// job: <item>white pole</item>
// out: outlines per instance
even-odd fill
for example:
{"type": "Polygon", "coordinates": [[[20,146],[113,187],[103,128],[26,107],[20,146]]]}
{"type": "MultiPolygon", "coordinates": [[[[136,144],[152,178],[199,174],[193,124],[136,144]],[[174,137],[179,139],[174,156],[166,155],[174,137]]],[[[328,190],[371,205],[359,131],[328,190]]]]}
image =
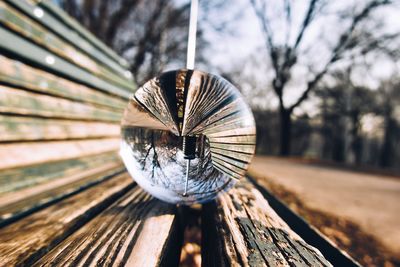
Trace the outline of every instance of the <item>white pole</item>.
{"type": "MultiPolygon", "coordinates": [[[[194,69],[195,56],[196,42],[197,24],[198,12],[198,0],[191,0],[190,18],[189,25],[188,43],[187,52],[187,59],[186,68],[192,70],[194,69]]],[[[187,194],[188,186],[189,173],[190,165],[190,159],[187,160],[185,183],[184,194],[182,195],[186,197],[189,195],[187,194]]]]}
{"type": "Polygon", "coordinates": [[[190,18],[189,27],[188,45],[187,52],[187,59],[186,68],[189,69],[193,70],[194,68],[195,57],[196,41],[197,24],[198,12],[198,0],[191,0],[190,18]]]}

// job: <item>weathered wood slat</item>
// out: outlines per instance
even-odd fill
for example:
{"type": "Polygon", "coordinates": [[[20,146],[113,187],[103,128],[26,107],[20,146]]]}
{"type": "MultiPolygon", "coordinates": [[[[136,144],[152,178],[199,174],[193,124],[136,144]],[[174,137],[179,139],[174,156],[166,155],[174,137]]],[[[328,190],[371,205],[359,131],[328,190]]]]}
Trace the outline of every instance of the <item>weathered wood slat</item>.
{"type": "Polygon", "coordinates": [[[237,118],[238,113],[240,113],[240,109],[238,111],[238,105],[240,108],[241,101],[241,99],[236,99],[224,106],[215,113],[212,114],[204,120],[199,123],[192,131],[195,132],[202,129],[207,128],[212,124],[218,123],[218,122],[222,120],[226,120],[234,118],[237,118]]]}
{"type": "Polygon", "coordinates": [[[61,179],[62,177],[74,175],[102,165],[108,163],[119,163],[121,162],[119,157],[115,151],[105,153],[76,158],[68,159],[59,161],[40,164],[31,166],[7,169],[2,169],[0,173],[0,197],[7,193],[38,185],[52,180],[61,179]]]}
{"type": "Polygon", "coordinates": [[[230,157],[223,153],[215,153],[215,150],[211,150],[213,154],[213,159],[219,159],[223,161],[231,166],[233,166],[241,170],[246,171],[247,166],[249,161],[244,162],[235,157],[230,157]]]}
{"type": "Polygon", "coordinates": [[[59,56],[64,58],[69,61],[90,72],[101,77],[106,80],[110,81],[129,90],[133,89],[133,82],[125,79],[99,64],[76,48],[62,40],[61,38],[50,32],[33,20],[17,11],[16,9],[0,1],[0,22],[7,27],[24,37],[51,51],[59,56]]]}
{"type": "Polygon", "coordinates": [[[12,54],[27,61],[40,67],[68,78],[82,83],[98,89],[99,90],[125,98],[128,98],[133,89],[131,90],[124,89],[106,81],[76,66],[62,58],[27,40],[19,37],[17,34],[7,29],[0,27],[0,49],[12,54]]]}
{"type": "Polygon", "coordinates": [[[321,254],[318,250],[305,243],[297,234],[293,232],[281,218],[271,208],[259,191],[254,188],[247,180],[243,179],[230,191],[221,195],[215,202],[203,206],[203,224],[202,265],[207,266],[326,266],[332,266],[321,254]]]}
{"type": "Polygon", "coordinates": [[[210,142],[216,143],[231,144],[245,144],[254,145],[256,142],[256,136],[254,135],[244,135],[242,136],[238,135],[240,136],[233,136],[217,137],[209,138],[210,142]]]}
{"type": "MultiPolygon", "coordinates": [[[[62,38],[67,42],[79,49],[109,68],[113,71],[129,80],[131,79],[131,75],[125,70],[128,66],[125,60],[117,56],[114,58],[103,52],[96,47],[87,38],[83,38],[76,29],[68,25],[60,18],[66,15],[54,15],[56,10],[59,14],[64,13],[53,6],[53,5],[41,2],[42,3],[35,3],[28,1],[5,0],[5,2],[9,3],[21,10],[27,15],[53,32],[62,38]],[[50,13],[49,9],[52,9],[50,13]]],[[[110,48],[105,50],[110,51],[110,48]]]]}
{"type": "Polygon", "coordinates": [[[14,85],[19,87],[23,87],[37,92],[49,94],[61,97],[102,106],[110,107],[116,110],[123,110],[127,102],[118,97],[112,97],[112,95],[106,94],[84,85],[72,82],[39,69],[34,68],[22,63],[0,55],[0,62],[1,66],[0,75],[0,82],[14,85]]]}
{"type": "Polygon", "coordinates": [[[2,169],[20,167],[30,165],[67,159],[102,153],[118,149],[120,140],[117,138],[108,138],[106,139],[97,139],[73,141],[56,141],[36,143],[34,142],[2,144],[0,147],[0,170],[2,169]]]}
{"type": "Polygon", "coordinates": [[[120,111],[114,112],[108,109],[103,109],[82,103],[81,103],[46,95],[42,95],[0,85],[0,113],[10,113],[20,115],[24,115],[63,118],[71,119],[92,120],[115,122],[119,122],[123,113],[119,112],[120,111]]]}
{"type": "Polygon", "coordinates": [[[240,161],[246,162],[250,162],[253,156],[252,154],[245,153],[236,151],[232,151],[223,149],[219,149],[214,147],[210,149],[212,150],[211,151],[216,154],[223,155],[229,157],[234,158],[240,161]]]}
{"type": "MultiPolygon", "coordinates": [[[[172,132],[177,135],[180,135],[178,122],[176,121],[177,119],[173,109],[175,103],[170,103],[169,99],[166,92],[175,89],[175,82],[173,81],[172,85],[168,88],[162,87],[169,82],[168,76],[166,79],[161,79],[155,78],[149,81],[137,90],[134,96],[130,100],[129,109],[130,107],[131,112],[136,113],[135,109],[146,109],[150,116],[154,116],[156,118],[168,128],[172,132]]],[[[131,116],[128,109],[124,117],[131,116]]],[[[129,120],[128,118],[123,120],[129,120]]]]}
{"type": "Polygon", "coordinates": [[[153,199],[136,186],[110,207],[66,239],[39,260],[32,266],[50,266],[54,265],[63,266],[150,266],[177,266],[180,245],[177,234],[178,222],[176,215],[176,207],[153,199]]]}
{"type": "Polygon", "coordinates": [[[243,136],[247,135],[251,136],[255,136],[255,128],[253,127],[247,127],[245,128],[233,129],[225,131],[215,132],[217,133],[211,133],[207,134],[208,139],[209,138],[220,137],[226,137],[243,136]]]}
{"type": "Polygon", "coordinates": [[[215,148],[221,150],[233,151],[237,153],[242,153],[252,155],[254,150],[254,143],[253,145],[241,144],[231,144],[215,143],[210,141],[210,146],[211,148],[215,148]]]}
{"type": "Polygon", "coordinates": [[[190,84],[188,88],[185,110],[185,118],[182,132],[184,135],[191,134],[195,127],[199,125],[203,125],[203,129],[195,129],[199,132],[204,132],[207,128],[206,122],[211,118],[209,117],[218,116],[216,110],[221,110],[231,102],[235,100],[235,96],[232,95],[232,85],[231,85],[223,80],[216,77],[199,71],[194,71],[190,78],[190,84]]]}
{"type": "Polygon", "coordinates": [[[119,136],[120,128],[117,124],[98,122],[87,122],[49,119],[13,116],[0,115],[0,142],[31,141],[44,140],[54,140],[77,139],[119,136]]]}
{"type": "Polygon", "coordinates": [[[23,265],[29,266],[51,249],[98,213],[103,210],[134,186],[132,180],[127,174],[121,174],[86,190],[80,193],[65,199],[38,212],[24,218],[12,224],[0,229],[0,261],[2,265],[7,266],[23,265]]]}
{"type": "Polygon", "coordinates": [[[124,112],[124,115],[120,125],[123,127],[139,127],[149,129],[155,129],[167,131],[170,130],[164,124],[145,109],[135,100],[131,99],[129,103],[124,112]]]}
{"type": "Polygon", "coordinates": [[[231,178],[237,180],[241,179],[242,177],[242,175],[235,172],[227,168],[222,164],[219,163],[221,162],[215,161],[213,159],[213,167],[214,167],[221,172],[226,174],[227,175],[231,178]]]}
{"type": "Polygon", "coordinates": [[[5,223],[8,221],[12,221],[22,215],[51,203],[80,190],[85,187],[97,183],[106,179],[110,176],[124,171],[124,168],[120,162],[110,162],[81,172],[51,180],[51,181],[17,191],[6,194],[0,195],[0,225],[5,223]]]}
{"type": "MultiPolygon", "coordinates": [[[[230,116],[229,118],[223,119],[220,120],[212,124],[207,126],[207,128],[202,132],[207,135],[207,134],[218,133],[222,131],[229,131],[242,128],[246,127],[242,125],[244,125],[253,119],[251,113],[250,115],[245,117],[239,118],[234,118],[234,116],[230,116]]],[[[255,130],[253,129],[252,135],[256,134],[255,133],[255,130]]]]}
{"type": "Polygon", "coordinates": [[[93,46],[100,50],[101,54],[106,54],[109,58],[113,59],[117,65],[120,65],[126,68],[129,66],[126,60],[117,55],[115,52],[100,41],[95,37],[86,29],[74,20],[72,19],[64,12],[50,1],[34,0],[36,2],[37,6],[42,8],[47,12],[52,15],[59,20],[59,21],[75,31],[86,40],[90,42],[93,46]]]}

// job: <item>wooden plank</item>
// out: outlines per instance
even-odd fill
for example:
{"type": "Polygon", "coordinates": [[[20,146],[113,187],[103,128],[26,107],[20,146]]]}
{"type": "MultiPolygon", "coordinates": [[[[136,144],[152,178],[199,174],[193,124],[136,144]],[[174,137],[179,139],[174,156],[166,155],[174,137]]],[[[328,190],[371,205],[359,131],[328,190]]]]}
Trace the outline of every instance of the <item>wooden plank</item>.
{"type": "Polygon", "coordinates": [[[208,138],[221,137],[232,137],[236,136],[253,135],[254,137],[256,130],[254,126],[250,127],[242,128],[230,130],[217,132],[215,133],[208,133],[207,136],[208,138]]]}
{"type": "Polygon", "coordinates": [[[65,12],[59,8],[50,1],[36,0],[32,0],[37,3],[38,6],[43,8],[44,10],[49,12],[53,15],[59,20],[66,25],[77,32],[83,37],[90,42],[102,52],[111,58],[116,62],[126,68],[130,67],[129,66],[128,62],[115,53],[115,51],[106,46],[106,45],[97,39],[94,35],[72,18],[65,12]]]}
{"type": "Polygon", "coordinates": [[[175,206],[161,202],[152,198],[136,186],[118,201],[70,236],[47,254],[39,259],[33,266],[49,266],[53,265],[64,266],[169,266],[178,266],[180,247],[178,228],[178,223],[175,206]]]}
{"type": "Polygon", "coordinates": [[[98,89],[104,92],[117,95],[124,98],[128,98],[133,89],[129,90],[120,87],[101,79],[82,69],[74,65],[62,58],[37,45],[22,38],[15,33],[5,28],[0,28],[0,49],[5,51],[8,53],[32,64],[37,65],[47,70],[67,78],[98,89]]]}
{"type": "Polygon", "coordinates": [[[213,154],[217,154],[222,155],[229,157],[234,158],[243,162],[247,162],[247,163],[251,162],[251,160],[253,156],[253,154],[239,152],[237,151],[233,151],[222,149],[214,148],[212,148],[210,149],[213,154]]]}
{"type": "Polygon", "coordinates": [[[221,171],[229,175],[239,179],[244,176],[248,167],[250,161],[253,156],[252,154],[245,154],[240,152],[234,151],[222,150],[211,147],[210,150],[211,152],[212,164],[221,171]]]}
{"type": "Polygon", "coordinates": [[[99,122],[87,122],[63,120],[36,118],[26,117],[10,116],[0,115],[0,142],[32,141],[43,140],[54,140],[77,139],[91,138],[112,137],[116,137],[120,134],[120,129],[119,125],[115,124],[99,122]]]}
{"type": "Polygon", "coordinates": [[[131,128],[139,127],[149,129],[154,129],[168,131],[170,130],[160,120],[155,117],[144,108],[135,100],[131,99],[126,109],[125,109],[123,117],[121,122],[121,126],[125,128],[131,128]]]}
{"type": "Polygon", "coordinates": [[[126,79],[131,80],[131,74],[126,69],[127,66],[126,61],[118,57],[118,59],[114,59],[108,55],[108,47],[105,52],[100,50],[89,41],[81,36],[75,29],[70,27],[63,21],[59,19],[59,16],[55,16],[53,10],[49,13],[49,9],[53,6],[43,3],[36,4],[31,1],[5,0],[5,2],[11,4],[24,12],[24,13],[56,34],[72,45],[81,50],[106,66],[118,74],[124,76],[126,79]]]}
{"type": "Polygon", "coordinates": [[[226,174],[227,175],[231,178],[236,180],[240,180],[241,179],[243,175],[241,174],[239,174],[227,168],[223,165],[216,161],[213,161],[213,167],[214,167],[221,172],[226,174]]]}
{"type": "Polygon", "coordinates": [[[125,117],[131,116],[131,113],[136,114],[135,109],[138,109],[138,114],[141,109],[145,109],[152,116],[156,118],[168,128],[172,132],[177,135],[180,135],[179,128],[177,121],[177,115],[174,110],[174,103],[169,103],[171,102],[167,96],[166,84],[169,83],[174,82],[173,84],[169,84],[168,90],[169,88],[171,92],[175,87],[175,82],[170,79],[172,75],[168,74],[163,74],[165,75],[159,78],[154,78],[147,82],[141,87],[137,90],[134,96],[130,100],[130,106],[131,110],[124,114],[124,118],[125,117]]]}
{"type": "MultiPolygon", "coordinates": [[[[244,128],[247,127],[248,121],[250,121],[253,119],[252,114],[247,115],[249,116],[244,116],[237,118],[236,119],[233,115],[227,118],[222,119],[214,123],[209,125],[201,131],[196,131],[197,132],[200,133],[209,134],[218,133],[222,131],[227,131],[244,128]]],[[[251,135],[255,135],[255,127],[253,127],[253,131],[252,131],[251,135]]],[[[195,132],[194,130],[193,133],[195,133],[195,132]]]]}
{"type": "Polygon", "coordinates": [[[209,138],[210,142],[216,143],[231,144],[250,144],[248,145],[254,144],[252,145],[256,144],[256,136],[254,135],[246,135],[242,136],[238,135],[239,136],[233,136],[217,137],[209,138]]]}
{"type": "Polygon", "coordinates": [[[249,166],[248,161],[237,160],[239,159],[231,157],[230,157],[223,153],[222,154],[218,153],[215,153],[215,151],[212,151],[213,155],[212,154],[213,159],[218,159],[227,163],[240,169],[241,170],[246,171],[247,169],[248,164],[249,166]]]}
{"type": "Polygon", "coordinates": [[[59,37],[45,29],[45,28],[28,17],[22,14],[12,7],[3,2],[0,2],[0,22],[6,27],[14,31],[35,43],[64,58],[70,62],[90,72],[116,84],[129,90],[133,89],[133,83],[112,72],[71,45],[65,42],[59,37]]]}
{"type": "Polygon", "coordinates": [[[216,155],[212,155],[212,161],[214,163],[212,164],[217,163],[221,166],[226,167],[224,168],[228,169],[237,174],[244,176],[245,172],[246,172],[245,170],[234,165],[228,162],[224,159],[222,159],[216,155]]]}
{"type": "Polygon", "coordinates": [[[338,247],[315,227],[298,215],[268,191],[265,186],[265,179],[262,179],[255,181],[254,177],[248,177],[248,178],[266,199],[270,205],[285,222],[308,243],[318,248],[327,260],[335,266],[357,267],[361,267],[361,265],[345,252],[338,247]]]}
{"type": "Polygon", "coordinates": [[[25,214],[29,214],[36,210],[46,206],[54,202],[92,185],[107,179],[111,176],[124,171],[124,168],[120,162],[110,162],[75,174],[51,180],[46,183],[44,183],[0,196],[0,225],[6,224],[19,218],[25,214]]]}
{"type": "Polygon", "coordinates": [[[236,186],[227,193],[221,194],[217,201],[204,206],[202,217],[203,226],[202,266],[332,266],[322,255],[318,250],[304,242],[297,234],[293,232],[281,218],[271,208],[258,190],[244,178],[236,186]]]}
{"type": "Polygon", "coordinates": [[[246,144],[231,144],[215,143],[210,141],[210,146],[211,148],[215,148],[220,150],[233,151],[233,152],[246,154],[253,155],[255,150],[255,144],[248,145],[246,144]]]}
{"type": "Polygon", "coordinates": [[[42,95],[0,85],[0,113],[10,113],[19,115],[40,116],[54,118],[52,117],[60,118],[103,121],[116,122],[120,121],[122,113],[118,112],[114,112],[108,109],[103,109],[85,104],[64,99],[57,98],[52,96],[42,95]]]}
{"type": "Polygon", "coordinates": [[[53,180],[60,179],[63,177],[74,175],[107,163],[120,163],[120,159],[116,152],[117,151],[112,151],[99,154],[91,155],[83,157],[68,159],[54,162],[48,162],[41,164],[31,166],[7,169],[0,170],[0,197],[7,193],[20,190],[47,182],[53,180]]]}
{"type": "Polygon", "coordinates": [[[12,168],[42,163],[47,162],[86,156],[118,149],[120,140],[117,138],[109,138],[105,139],[98,139],[74,141],[58,141],[35,143],[36,142],[2,144],[0,147],[0,169],[12,168]]]}
{"type": "Polygon", "coordinates": [[[7,266],[29,266],[73,232],[111,204],[133,187],[132,179],[126,173],[114,177],[103,182],[80,193],[65,199],[12,224],[0,229],[0,261],[2,265],[7,266]]]}
{"type": "Polygon", "coordinates": [[[0,71],[0,81],[6,83],[25,88],[42,93],[44,93],[82,102],[86,102],[100,106],[110,107],[116,110],[124,109],[127,101],[125,101],[120,98],[100,92],[92,88],[76,83],[70,81],[33,67],[0,55],[0,63],[2,67],[0,71]]]}

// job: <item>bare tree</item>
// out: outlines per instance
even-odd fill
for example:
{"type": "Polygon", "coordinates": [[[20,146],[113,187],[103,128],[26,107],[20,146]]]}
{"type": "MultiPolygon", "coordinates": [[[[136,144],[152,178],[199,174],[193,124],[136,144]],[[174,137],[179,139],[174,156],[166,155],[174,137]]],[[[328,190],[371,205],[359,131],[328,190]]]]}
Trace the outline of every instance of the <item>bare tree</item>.
{"type": "MultiPolygon", "coordinates": [[[[310,78],[305,82],[304,89],[296,100],[289,105],[284,100],[284,94],[292,77],[294,67],[299,64],[299,57],[302,53],[306,53],[301,48],[306,39],[305,36],[316,20],[324,14],[323,10],[327,5],[327,1],[319,0],[309,0],[304,16],[297,32],[292,28],[292,11],[294,1],[288,0],[282,1],[281,13],[277,15],[283,19],[285,26],[277,29],[271,26],[274,19],[270,18],[271,11],[269,5],[273,2],[265,0],[250,0],[251,4],[260,23],[265,39],[265,46],[268,52],[272,65],[274,73],[274,77],[272,81],[272,87],[279,100],[280,126],[280,155],[289,155],[291,149],[292,115],[294,110],[300,106],[309,96],[324,76],[325,76],[335,63],[341,61],[346,54],[355,51],[364,55],[374,49],[380,48],[380,43],[388,38],[397,38],[398,34],[387,36],[378,35],[367,30],[364,22],[369,21],[373,12],[380,7],[393,3],[389,0],[370,0],[359,3],[363,8],[352,8],[353,12],[345,15],[341,14],[343,25],[347,25],[337,37],[330,49],[328,59],[324,63],[317,66],[308,66],[310,74],[310,78]],[[277,35],[283,36],[283,41],[278,41],[277,35]],[[282,31],[286,31],[282,35],[282,31]]],[[[315,40],[315,43],[320,43],[320,40],[315,40]]]]}
{"type": "Polygon", "coordinates": [[[396,108],[400,107],[400,80],[397,78],[392,78],[392,79],[382,82],[380,87],[378,91],[379,112],[383,118],[384,122],[384,129],[383,140],[380,154],[379,163],[381,167],[393,167],[398,159],[399,154],[396,155],[396,143],[400,143],[400,128],[399,121],[395,114],[396,108]]]}
{"type": "MultiPolygon", "coordinates": [[[[150,78],[163,71],[170,65],[183,67],[186,57],[188,24],[190,7],[190,0],[179,4],[175,1],[161,0],[148,1],[142,0],[65,0],[60,4],[68,13],[79,21],[95,35],[121,55],[129,62],[131,71],[137,84],[141,84],[150,78]]],[[[205,42],[202,35],[203,30],[199,25],[198,32],[197,61],[202,61],[201,52],[205,42]]]]}

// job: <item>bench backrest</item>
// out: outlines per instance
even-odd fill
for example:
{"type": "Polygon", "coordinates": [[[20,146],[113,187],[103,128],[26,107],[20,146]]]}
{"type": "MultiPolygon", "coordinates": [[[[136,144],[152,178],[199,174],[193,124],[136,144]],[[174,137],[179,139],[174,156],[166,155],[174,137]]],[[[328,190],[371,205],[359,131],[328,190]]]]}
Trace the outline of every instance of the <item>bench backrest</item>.
{"type": "MultiPolygon", "coordinates": [[[[8,200],[11,193],[15,198],[18,192],[26,194],[26,189],[34,185],[41,184],[90,169],[105,168],[103,164],[120,164],[116,153],[119,143],[120,119],[128,98],[135,88],[126,62],[63,12],[47,1],[6,0],[0,2],[0,160],[0,200],[8,200]]],[[[17,210],[0,207],[0,224],[13,219],[37,204],[32,202],[22,206],[17,210]]]]}

